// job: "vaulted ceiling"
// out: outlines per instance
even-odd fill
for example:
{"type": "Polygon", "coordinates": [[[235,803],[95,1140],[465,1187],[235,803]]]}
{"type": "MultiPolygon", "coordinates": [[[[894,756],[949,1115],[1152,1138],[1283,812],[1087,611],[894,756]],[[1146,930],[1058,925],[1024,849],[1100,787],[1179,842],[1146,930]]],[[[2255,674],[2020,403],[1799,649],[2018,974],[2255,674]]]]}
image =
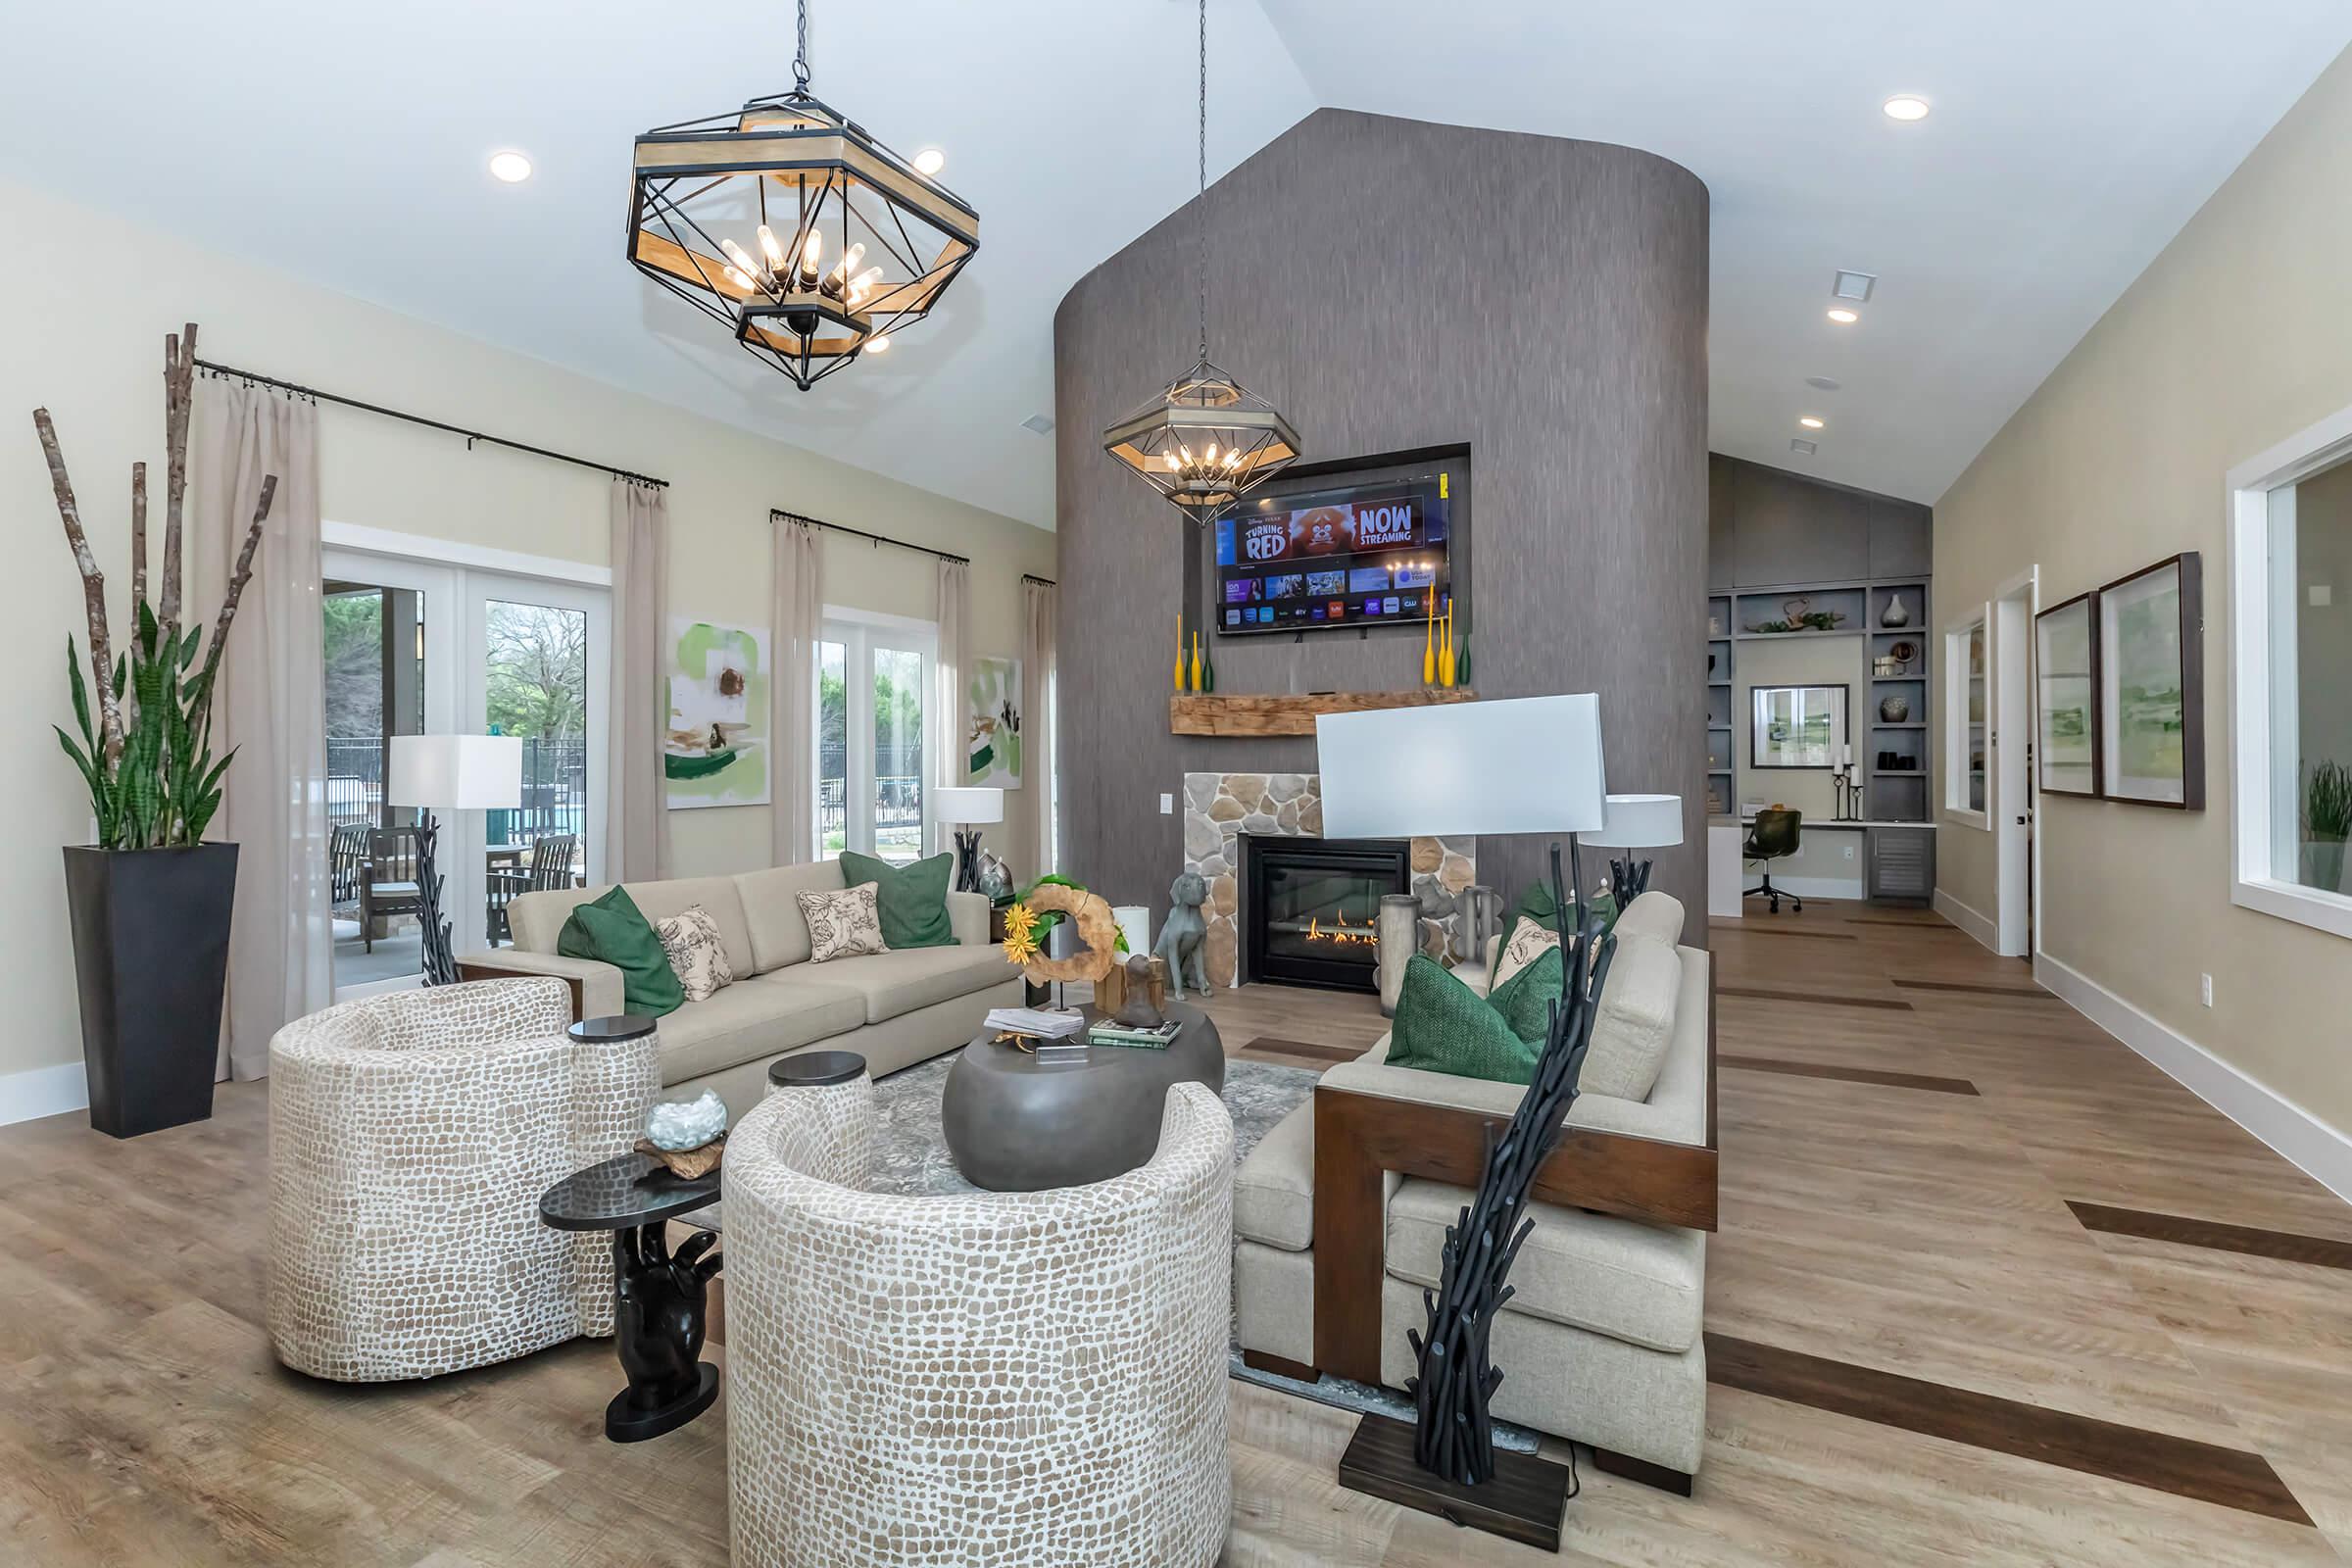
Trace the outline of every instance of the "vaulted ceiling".
{"type": "MultiPolygon", "coordinates": [[[[814,0],[811,86],[901,151],[945,149],[943,180],[982,212],[982,250],[933,319],[904,335],[900,349],[802,393],[710,331],[707,320],[632,272],[620,256],[629,140],[645,127],[718,111],[790,84],[792,14],[573,0],[419,0],[369,9],[294,0],[216,0],[204,6],[79,0],[14,33],[19,66],[0,101],[0,172],[581,372],[1039,524],[1054,523],[1053,446],[1019,421],[1052,409],[1052,316],[1073,281],[1185,201],[1194,186],[1194,7],[1179,0],[905,0],[887,9],[814,0]],[[502,186],[483,168],[501,147],[528,153],[535,177],[502,186]]],[[[1547,0],[1210,0],[1212,178],[1321,105],[1642,146],[1692,169],[1713,193],[1712,444],[1716,450],[1931,502],[2348,41],[2352,11],[2335,0],[1916,0],[1903,6],[1759,6],[1748,0],[1560,5],[1547,0]],[[1830,275],[1844,267],[1882,279],[1855,325],[1828,322],[1830,275]],[[1928,98],[1929,120],[1897,125],[1879,107],[1896,91],[1928,98]],[[1820,442],[1810,460],[1788,449],[1799,433],[1820,442]]],[[[1166,366],[1138,367],[1139,400],[1188,353],[1171,342],[1166,366]]],[[[1247,344],[1226,355],[1247,378],[1247,344]]]]}

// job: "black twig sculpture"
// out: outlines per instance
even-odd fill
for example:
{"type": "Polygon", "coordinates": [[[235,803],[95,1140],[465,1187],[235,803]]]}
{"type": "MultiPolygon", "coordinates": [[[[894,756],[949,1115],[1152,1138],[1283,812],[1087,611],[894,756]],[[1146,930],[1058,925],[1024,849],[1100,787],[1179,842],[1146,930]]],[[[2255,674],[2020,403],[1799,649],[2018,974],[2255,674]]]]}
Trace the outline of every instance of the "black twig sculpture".
{"type": "Polygon", "coordinates": [[[450,923],[441,914],[440,901],[444,883],[436,864],[438,823],[429,811],[420,812],[416,830],[418,898],[418,921],[423,953],[423,985],[436,986],[457,983],[458,977],[452,951],[450,923]]]}
{"type": "Polygon", "coordinates": [[[1616,911],[1621,914],[1632,902],[1647,889],[1652,862],[1648,858],[1638,861],[1612,858],[1610,862],[1610,891],[1616,911]]]}
{"type": "Polygon", "coordinates": [[[1571,932],[1568,891],[1581,877],[1564,882],[1559,848],[1553,846],[1550,868],[1562,939],[1564,994],[1552,1004],[1547,1038],[1527,1093],[1498,1140],[1490,1135],[1482,1176],[1474,1198],[1447,1231],[1439,1289],[1423,1292],[1428,1334],[1407,1334],[1418,1358],[1419,1375],[1406,1384],[1416,1402],[1415,1460],[1421,1467],[1461,1485],[1480,1485],[1495,1475],[1489,1402],[1504,1377],[1489,1360],[1492,1318],[1515,1294],[1504,1281],[1534,1223],[1527,1213],[1530,1190],[1538,1170],[1559,1139],[1565,1115],[1575,1100],[1598,998],[1616,948],[1576,889],[1571,932]]]}

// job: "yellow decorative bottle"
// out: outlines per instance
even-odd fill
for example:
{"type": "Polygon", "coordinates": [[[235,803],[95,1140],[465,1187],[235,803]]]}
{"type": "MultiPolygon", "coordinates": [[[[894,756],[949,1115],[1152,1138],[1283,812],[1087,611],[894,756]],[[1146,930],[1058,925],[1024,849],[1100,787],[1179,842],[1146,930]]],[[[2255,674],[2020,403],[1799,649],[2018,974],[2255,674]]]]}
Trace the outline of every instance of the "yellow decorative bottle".
{"type": "Polygon", "coordinates": [[[1200,633],[1196,631],[1193,638],[1193,647],[1190,672],[1191,690],[1198,695],[1201,690],[1202,665],[1200,633]]]}
{"type": "Polygon", "coordinates": [[[1424,686],[1436,685],[1438,675],[1435,637],[1435,590],[1434,582],[1425,597],[1425,652],[1423,671],[1424,686]]]}
{"type": "Polygon", "coordinates": [[[1183,626],[1183,613],[1180,609],[1177,617],[1177,629],[1176,652],[1174,666],[1174,691],[1180,695],[1186,691],[1185,645],[1183,626]]]}
{"type": "Polygon", "coordinates": [[[1449,602],[1445,618],[1445,637],[1439,655],[1439,685],[1449,690],[1455,686],[1456,664],[1456,649],[1453,638],[1453,610],[1449,602]]]}

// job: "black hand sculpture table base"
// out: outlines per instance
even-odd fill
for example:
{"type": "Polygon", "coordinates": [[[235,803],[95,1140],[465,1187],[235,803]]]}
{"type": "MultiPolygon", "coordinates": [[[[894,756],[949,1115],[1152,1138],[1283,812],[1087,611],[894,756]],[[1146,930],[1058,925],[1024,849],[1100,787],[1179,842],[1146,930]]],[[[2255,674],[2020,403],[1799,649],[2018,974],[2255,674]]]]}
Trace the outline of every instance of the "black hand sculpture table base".
{"type": "Polygon", "coordinates": [[[629,1386],[607,1406],[606,1434],[613,1442],[635,1442],[661,1436],[694,1419],[713,1402],[719,1388],[718,1368],[698,1358],[705,1340],[707,1289],[723,1264],[722,1255],[706,1255],[717,1237],[700,1231],[672,1252],[665,1242],[668,1219],[707,1205],[719,1197],[718,1171],[691,1180],[679,1179],[651,1157],[629,1152],[575,1173],[548,1190],[539,1200],[542,1222],[562,1231],[612,1231],[615,1309],[615,1348],[629,1386]]]}

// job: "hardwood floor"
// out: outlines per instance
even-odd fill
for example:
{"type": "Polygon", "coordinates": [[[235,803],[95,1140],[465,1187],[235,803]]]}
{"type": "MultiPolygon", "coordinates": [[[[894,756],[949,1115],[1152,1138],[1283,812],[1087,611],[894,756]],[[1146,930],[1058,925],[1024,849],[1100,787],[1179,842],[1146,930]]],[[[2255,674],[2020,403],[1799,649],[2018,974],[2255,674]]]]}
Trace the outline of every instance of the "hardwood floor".
{"type": "MultiPolygon", "coordinates": [[[[1534,1564],[2298,1564],[2352,1556],[2352,1209],[2034,985],[2025,964],[1991,956],[1933,916],[1814,901],[1804,911],[1714,925],[1721,983],[1722,1231],[1710,1240],[1707,1329],[1718,1349],[1705,1461],[1689,1500],[1584,1468],[1554,1557],[1339,1488],[1351,1415],[1246,1384],[1231,1385],[1235,1512],[1226,1562],[1399,1568],[1534,1564]]],[[[224,1087],[214,1122],[117,1144],[69,1116],[0,1130],[0,1560],[36,1564],[382,1564],[413,1568],[726,1562],[724,1408],[657,1443],[618,1447],[601,1439],[602,1406],[618,1383],[609,1346],[591,1342],[427,1384],[350,1390],[278,1369],[262,1336],[266,1090],[224,1087]]],[[[1370,998],[1254,987],[1211,1002],[1231,1054],[1315,1068],[1383,1032],[1370,998]]]]}

